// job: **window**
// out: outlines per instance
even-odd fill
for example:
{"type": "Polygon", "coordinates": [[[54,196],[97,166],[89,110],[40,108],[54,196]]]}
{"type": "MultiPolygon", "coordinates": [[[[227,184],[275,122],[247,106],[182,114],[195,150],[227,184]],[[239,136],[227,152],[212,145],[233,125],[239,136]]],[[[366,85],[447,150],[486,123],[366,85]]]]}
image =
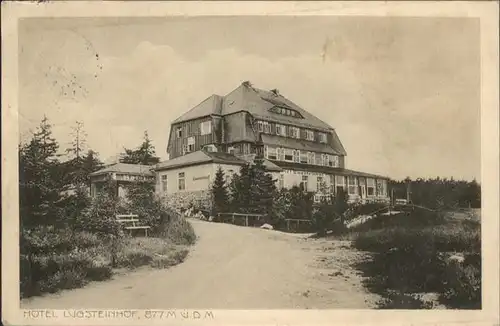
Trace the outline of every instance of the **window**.
{"type": "Polygon", "coordinates": [[[379,196],[385,196],[383,184],[383,180],[379,179],[377,179],[376,182],[376,195],[379,196]]]}
{"type": "Polygon", "coordinates": [[[259,132],[263,132],[264,130],[264,123],[263,121],[259,121],[257,122],[258,130],[259,132]]]}
{"type": "Polygon", "coordinates": [[[187,152],[193,152],[195,148],[195,138],[193,137],[189,137],[187,140],[187,152]]]}
{"type": "Polygon", "coordinates": [[[308,152],[308,163],[311,164],[315,164],[315,153],[311,152],[308,152]]]}
{"type": "Polygon", "coordinates": [[[327,161],[328,159],[328,155],[326,154],[321,154],[321,164],[319,164],[324,166],[328,165],[327,161]]]}
{"type": "Polygon", "coordinates": [[[306,130],[306,139],[310,141],[314,141],[314,132],[310,130],[306,130]]]}
{"type": "Polygon", "coordinates": [[[343,176],[337,176],[335,177],[336,185],[336,193],[340,193],[339,192],[344,190],[345,188],[345,177],[343,176]]]}
{"type": "Polygon", "coordinates": [[[182,127],[177,127],[176,130],[176,134],[177,138],[181,138],[182,136],[182,127]]]}
{"type": "Polygon", "coordinates": [[[284,125],[276,124],[276,134],[282,136],[286,136],[286,127],[284,125]]]}
{"type": "Polygon", "coordinates": [[[368,178],[367,181],[367,195],[370,196],[375,196],[375,180],[371,178],[368,178]]]}
{"type": "Polygon", "coordinates": [[[329,166],[335,167],[339,167],[339,157],[335,155],[329,155],[329,166]]]}
{"type": "Polygon", "coordinates": [[[283,148],[278,148],[277,151],[278,160],[283,161],[285,160],[285,149],[283,148]]]}
{"type": "Polygon", "coordinates": [[[350,195],[354,195],[358,193],[357,182],[357,180],[355,176],[348,176],[348,194],[350,195]]]}
{"type": "Polygon", "coordinates": [[[185,174],[184,172],[180,172],[179,174],[178,172],[178,189],[181,190],[185,190],[185,174]]]}
{"type": "Polygon", "coordinates": [[[296,127],[289,127],[291,137],[299,139],[300,137],[300,129],[296,127]]]}
{"type": "Polygon", "coordinates": [[[267,158],[273,160],[277,160],[277,149],[273,147],[268,147],[267,154],[267,158]]]}
{"type": "Polygon", "coordinates": [[[167,193],[168,179],[167,175],[162,175],[161,177],[162,187],[162,191],[165,193],[167,193]]]}
{"type": "Polygon", "coordinates": [[[209,121],[205,121],[200,123],[200,134],[203,135],[211,134],[212,130],[212,122],[210,119],[209,121]]]}
{"type": "Polygon", "coordinates": [[[293,161],[299,163],[300,161],[300,151],[298,150],[294,150],[293,153],[293,161]]]}
{"type": "Polygon", "coordinates": [[[305,191],[309,190],[308,189],[308,176],[302,176],[302,181],[300,185],[301,188],[305,191]]]}
{"type": "Polygon", "coordinates": [[[211,144],[210,145],[206,145],[202,148],[206,151],[209,152],[217,152],[217,149],[215,145],[211,144]]]}
{"type": "Polygon", "coordinates": [[[386,197],[388,196],[387,184],[387,180],[382,180],[382,195],[386,197]]]}
{"type": "Polygon", "coordinates": [[[327,137],[326,133],[321,133],[323,132],[319,133],[319,139],[321,143],[326,143],[327,141],[327,137]]]}
{"type": "Polygon", "coordinates": [[[323,177],[319,176],[317,178],[317,190],[318,192],[322,191],[323,187],[323,177]]]}
{"type": "Polygon", "coordinates": [[[263,128],[265,133],[271,133],[271,125],[267,122],[263,122],[263,128]]]}
{"type": "Polygon", "coordinates": [[[233,146],[229,146],[227,150],[229,154],[234,155],[235,153],[235,148],[233,146]]]}
{"type": "Polygon", "coordinates": [[[298,112],[280,103],[276,103],[275,101],[270,101],[270,99],[264,99],[267,101],[275,105],[275,106],[270,109],[271,112],[287,116],[289,116],[297,118],[303,118],[303,116],[298,112]]]}
{"type": "Polygon", "coordinates": [[[293,162],[293,159],[294,151],[290,149],[285,149],[284,152],[284,160],[286,161],[293,162]]]}
{"type": "Polygon", "coordinates": [[[282,173],[281,172],[279,176],[278,185],[279,189],[284,189],[284,174],[282,173]]]}
{"type": "Polygon", "coordinates": [[[303,151],[301,152],[300,153],[300,163],[307,164],[308,162],[308,153],[303,151]]]}

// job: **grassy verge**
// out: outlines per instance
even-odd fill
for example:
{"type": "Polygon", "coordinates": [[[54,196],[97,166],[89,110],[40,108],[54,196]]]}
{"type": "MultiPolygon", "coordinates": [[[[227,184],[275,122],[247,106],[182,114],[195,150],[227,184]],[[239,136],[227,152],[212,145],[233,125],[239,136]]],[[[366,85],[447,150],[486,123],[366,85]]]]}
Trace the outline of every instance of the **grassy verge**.
{"type": "Polygon", "coordinates": [[[188,254],[189,245],[193,244],[196,238],[192,226],[186,221],[180,217],[175,217],[155,228],[155,236],[146,238],[114,237],[82,231],[77,232],[69,229],[40,228],[22,236],[22,245],[30,247],[20,258],[21,282],[21,298],[56,292],[63,289],[72,289],[82,287],[92,281],[103,281],[111,278],[115,268],[124,268],[132,269],[143,266],[150,266],[154,268],[167,268],[178,264],[184,261],[188,254]]]}
{"type": "Polygon", "coordinates": [[[380,308],[393,309],[420,309],[431,308],[436,304],[444,305],[449,308],[464,309],[479,309],[481,305],[481,245],[480,222],[472,220],[459,220],[417,211],[404,215],[389,217],[385,216],[377,217],[345,234],[343,238],[351,238],[354,247],[371,253],[371,259],[358,263],[355,267],[365,275],[365,286],[371,291],[382,295],[383,299],[380,303],[380,308]],[[436,294],[437,302],[429,303],[422,299],[422,294],[436,294]]]}

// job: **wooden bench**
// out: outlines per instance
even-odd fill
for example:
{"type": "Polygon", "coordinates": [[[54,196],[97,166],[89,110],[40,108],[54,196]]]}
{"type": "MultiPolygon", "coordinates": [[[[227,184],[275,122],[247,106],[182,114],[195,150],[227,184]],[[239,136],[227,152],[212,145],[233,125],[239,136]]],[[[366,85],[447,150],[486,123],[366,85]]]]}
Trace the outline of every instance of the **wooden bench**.
{"type": "Polygon", "coordinates": [[[139,220],[137,215],[133,214],[129,214],[127,215],[118,215],[116,216],[117,220],[117,222],[124,226],[123,227],[123,228],[129,231],[131,236],[134,229],[135,230],[144,230],[146,238],[148,235],[148,230],[152,227],[145,225],[140,225],[140,220],[139,220]]]}

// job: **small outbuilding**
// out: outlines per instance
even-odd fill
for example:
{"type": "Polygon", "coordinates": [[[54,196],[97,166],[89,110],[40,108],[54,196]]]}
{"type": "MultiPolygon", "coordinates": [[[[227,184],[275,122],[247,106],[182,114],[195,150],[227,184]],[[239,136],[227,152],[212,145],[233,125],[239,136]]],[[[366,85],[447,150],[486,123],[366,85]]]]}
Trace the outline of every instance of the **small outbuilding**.
{"type": "Polygon", "coordinates": [[[110,180],[116,181],[116,193],[119,197],[124,198],[126,197],[126,185],[138,181],[146,181],[155,184],[155,174],[152,170],[153,167],[146,165],[118,163],[106,166],[102,169],[90,174],[90,178],[91,186],[90,191],[91,197],[95,197],[102,189],[106,183],[110,180]]]}

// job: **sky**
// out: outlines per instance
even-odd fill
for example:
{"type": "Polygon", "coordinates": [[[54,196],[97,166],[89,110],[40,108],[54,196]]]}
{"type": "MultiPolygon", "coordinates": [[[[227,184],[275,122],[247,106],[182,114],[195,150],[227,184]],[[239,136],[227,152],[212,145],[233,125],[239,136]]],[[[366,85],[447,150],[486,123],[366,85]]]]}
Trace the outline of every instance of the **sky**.
{"type": "Polygon", "coordinates": [[[478,20],[473,18],[346,17],[318,16],[285,17],[245,16],[207,17],[126,18],[32,18],[22,20],[19,26],[19,118],[21,139],[27,139],[45,114],[53,125],[53,130],[62,150],[68,146],[72,127],[77,120],[83,122],[88,147],[98,152],[101,160],[110,161],[126,147],[130,149],[139,145],[146,129],[162,160],[168,158],[166,149],[171,121],[212,94],[225,95],[247,80],[261,89],[278,89],[280,93],[335,128],[347,152],[346,168],[397,178],[440,177],[480,180],[480,57],[478,20]]]}

